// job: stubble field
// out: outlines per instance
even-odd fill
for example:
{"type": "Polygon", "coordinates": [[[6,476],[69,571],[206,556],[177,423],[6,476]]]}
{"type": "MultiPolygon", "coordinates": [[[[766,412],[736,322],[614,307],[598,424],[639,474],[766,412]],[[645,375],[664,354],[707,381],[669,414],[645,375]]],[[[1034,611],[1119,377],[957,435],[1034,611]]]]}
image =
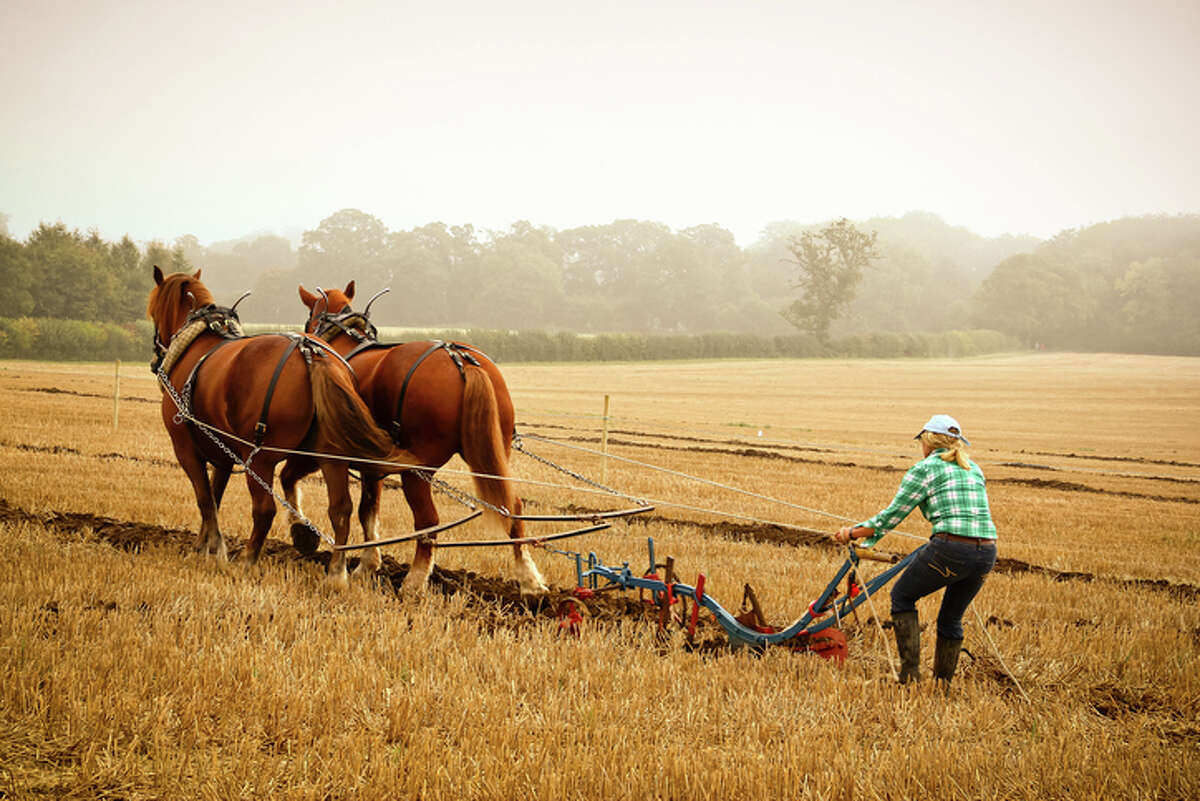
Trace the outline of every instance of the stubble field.
{"type": "MultiPolygon", "coordinates": [[[[753,361],[504,366],[527,449],[657,506],[653,513],[556,546],[645,569],[647,536],[689,584],[703,571],[710,594],[735,610],[749,581],[776,625],[799,617],[845,555],[815,534],[867,517],[889,501],[904,469],[919,455],[912,436],[932,412],[949,412],[962,422],[985,474],[1000,539],[1000,562],[965,619],[966,649],[950,696],[893,684],[894,646],[866,608],[845,625],[851,653],[844,665],[782,650],[730,653],[720,628],[703,620],[693,647],[678,628],[663,637],[637,596],[597,602],[578,637],[562,633],[555,610],[575,584],[575,562],[559,553],[534,552],[552,591],[540,601],[516,596],[509,548],[441,551],[431,589],[419,598],[397,596],[410,546],[387,547],[383,574],[334,593],[323,582],[321,554],[305,560],[291,549],[281,513],[258,568],[215,564],[190,552],[199,514],[161,425],[158,391],[144,365],[122,367],[118,427],[114,431],[113,366],[0,362],[0,798],[712,798],[1196,798],[1200,788],[1200,359],[1027,353],[983,359],[915,361],[753,361]],[[599,455],[604,395],[611,397],[606,464],[599,455]]],[[[512,462],[530,513],[629,507],[517,452],[512,462]]],[[[249,531],[249,495],[235,476],[221,512],[222,529],[236,547],[249,531]]],[[[412,523],[397,488],[384,495],[382,534],[404,533],[412,523]]],[[[878,548],[908,553],[929,530],[912,518],[878,548]]],[[[322,484],[307,479],[306,512],[324,525],[322,484]]],[[[472,524],[443,537],[474,540],[490,534],[472,524]]],[[[468,490],[457,459],[441,476],[468,490]]],[[[463,507],[442,496],[443,520],[463,516],[463,507]]],[[[924,673],[929,674],[933,626],[923,633],[924,673]]],[[[937,595],[920,606],[923,625],[936,616],[937,595]]]]}

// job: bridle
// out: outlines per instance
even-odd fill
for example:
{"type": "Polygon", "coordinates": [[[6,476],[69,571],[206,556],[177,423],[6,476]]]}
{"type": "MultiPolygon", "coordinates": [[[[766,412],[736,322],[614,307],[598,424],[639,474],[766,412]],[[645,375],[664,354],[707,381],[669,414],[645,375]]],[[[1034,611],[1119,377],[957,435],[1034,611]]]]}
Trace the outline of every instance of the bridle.
{"type": "Polygon", "coordinates": [[[372,298],[362,312],[357,312],[348,304],[336,314],[328,311],[329,300],[327,294],[319,288],[326,310],[318,312],[315,305],[306,326],[313,328],[313,335],[327,342],[332,341],[339,333],[343,333],[355,340],[359,345],[376,342],[378,338],[377,328],[369,319],[370,306],[380,297],[390,291],[390,287],[383,289],[372,298]]]}

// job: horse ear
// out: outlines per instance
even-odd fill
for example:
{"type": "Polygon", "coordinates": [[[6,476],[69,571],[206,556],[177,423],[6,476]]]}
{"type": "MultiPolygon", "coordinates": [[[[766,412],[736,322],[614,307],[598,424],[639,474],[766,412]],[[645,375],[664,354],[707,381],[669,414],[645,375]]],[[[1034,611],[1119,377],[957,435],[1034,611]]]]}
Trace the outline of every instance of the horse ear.
{"type": "Polygon", "coordinates": [[[347,285],[344,292],[348,300],[353,300],[355,292],[355,281],[351,280],[347,285]]]}
{"type": "Polygon", "coordinates": [[[161,285],[164,279],[164,275],[158,265],[154,265],[153,270],[153,274],[156,285],[161,285]]]}
{"type": "Polygon", "coordinates": [[[202,269],[198,268],[192,277],[197,280],[199,280],[201,276],[201,270],[202,269]]]}
{"type": "Polygon", "coordinates": [[[299,292],[299,296],[303,303],[309,308],[313,308],[318,299],[318,297],[312,293],[308,292],[301,284],[298,288],[299,292]]]}

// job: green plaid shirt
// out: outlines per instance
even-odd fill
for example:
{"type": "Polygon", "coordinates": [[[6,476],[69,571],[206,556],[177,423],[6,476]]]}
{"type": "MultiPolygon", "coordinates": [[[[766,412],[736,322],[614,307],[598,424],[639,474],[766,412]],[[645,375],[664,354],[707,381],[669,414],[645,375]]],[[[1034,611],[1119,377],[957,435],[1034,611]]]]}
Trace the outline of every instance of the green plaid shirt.
{"type": "Polygon", "coordinates": [[[933,527],[934,532],[993,540],[998,537],[992,520],[986,493],[986,483],[981,469],[973,461],[969,471],[952,462],[940,459],[944,449],[938,449],[909,469],[902,480],[899,489],[890,505],[871,518],[856,525],[875,529],[875,533],[862,542],[864,546],[872,545],[897,526],[917,507],[933,527]]]}

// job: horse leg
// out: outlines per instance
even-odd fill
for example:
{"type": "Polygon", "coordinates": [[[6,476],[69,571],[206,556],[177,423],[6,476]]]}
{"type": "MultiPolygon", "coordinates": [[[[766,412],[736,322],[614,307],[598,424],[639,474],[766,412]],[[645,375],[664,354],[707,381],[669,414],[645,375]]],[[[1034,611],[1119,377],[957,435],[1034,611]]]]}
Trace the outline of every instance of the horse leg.
{"type": "Polygon", "coordinates": [[[294,456],[287,459],[280,473],[280,482],[289,507],[288,514],[290,525],[290,533],[294,547],[302,554],[307,555],[314,553],[319,545],[319,536],[297,514],[303,514],[301,505],[303,494],[298,481],[318,468],[312,459],[294,456]]]}
{"type": "MultiPolygon", "coordinates": [[[[521,503],[507,478],[509,474],[509,444],[512,433],[512,407],[506,391],[502,405],[496,391],[497,385],[481,367],[472,367],[464,373],[463,408],[460,422],[461,438],[460,453],[475,474],[474,482],[480,497],[492,507],[507,509],[507,517],[489,509],[488,516],[492,525],[507,531],[510,538],[518,540],[524,533],[523,522],[512,517],[520,513],[521,503]]],[[[546,591],[547,587],[536,565],[526,549],[519,544],[514,544],[515,570],[522,594],[538,594],[546,591]]],[[[499,386],[503,388],[503,382],[497,374],[499,386]]]]}
{"type": "MultiPolygon", "coordinates": [[[[334,533],[335,546],[345,545],[348,540],[351,514],[353,507],[349,490],[349,472],[345,463],[337,460],[324,460],[319,464],[326,484],[329,498],[328,514],[334,533]]],[[[349,583],[345,552],[335,547],[327,569],[327,581],[334,589],[345,590],[349,583]]]]}
{"type": "MultiPolygon", "coordinates": [[[[548,589],[544,579],[531,555],[528,548],[521,544],[513,545],[514,553],[515,569],[522,594],[538,594],[545,593],[548,589]]],[[[509,538],[518,539],[524,537],[524,522],[517,519],[510,519],[508,530],[509,538]]],[[[522,506],[520,498],[514,495],[512,499],[512,514],[516,516],[521,514],[522,506]]]]}
{"type": "MultiPolygon", "coordinates": [[[[270,492],[256,481],[249,470],[246,471],[246,482],[251,496],[253,528],[242,556],[242,562],[248,566],[256,564],[266,537],[269,532],[276,513],[276,504],[270,492]]],[[[275,465],[260,462],[253,466],[255,473],[263,476],[273,478],[275,465]]]]}
{"type": "Polygon", "coordinates": [[[196,550],[214,556],[220,564],[228,559],[226,545],[219,529],[217,514],[217,505],[205,462],[189,443],[184,445],[173,443],[177,459],[192,484],[197,506],[201,516],[201,523],[195,545],[196,550]]]}
{"type": "MultiPolygon", "coordinates": [[[[410,470],[406,470],[401,475],[403,492],[413,514],[414,531],[436,525],[440,520],[433,501],[430,484],[410,470]]],[[[423,591],[427,585],[434,563],[433,542],[418,540],[412,563],[401,587],[401,593],[410,593],[423,591]]]]}
{"type": "MultiPolygon", "coordinates": [[[[358,517],[363,530],[364,542],[370,542],[378,539],[378,520],[383,476],[379,474],[363,472],[361,482],[361,495],[358,510],[358,517]]],[[[381,566],[381,556],[378,548],[369,548],[364,550],[358,569],[371,573],[378,572],[381,566]]]]}
{"type": "Polygon", "coordinates": [[[215,509],[219,509],[232,472],[231,468],[221,467],[213,465],[211,471],[211,484],[215,509]]]}

